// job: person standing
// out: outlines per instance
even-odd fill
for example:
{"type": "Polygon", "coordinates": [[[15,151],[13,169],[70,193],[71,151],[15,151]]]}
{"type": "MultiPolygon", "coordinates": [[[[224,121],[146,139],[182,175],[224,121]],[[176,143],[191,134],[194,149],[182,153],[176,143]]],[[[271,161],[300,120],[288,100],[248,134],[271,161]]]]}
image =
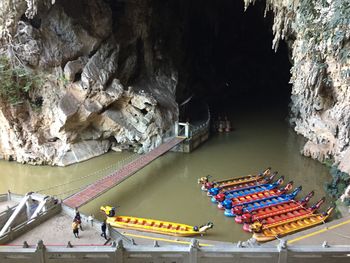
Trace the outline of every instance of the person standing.
{"type": "Polygon", "coordinates": [[[77,209],[76,207],[76,213],[74,219],[78,224],[78,228],[79,227],[81,231],[83,231],[81,223],[81,218],[80,213],[77,209]]]}
{"type": "Polygon", "coordinates": [[[72,227],[73,233],[76,238],[79,238],[79,223],[75,220],[73,220],[72,227]]]}
{"type": "Polygon", "coordinates": [[[101,232],[102,230],[101,236],[105,238],[107,241],[106,228],[107,230],[106,220],[104,220],[101,226],[101,232]]]}

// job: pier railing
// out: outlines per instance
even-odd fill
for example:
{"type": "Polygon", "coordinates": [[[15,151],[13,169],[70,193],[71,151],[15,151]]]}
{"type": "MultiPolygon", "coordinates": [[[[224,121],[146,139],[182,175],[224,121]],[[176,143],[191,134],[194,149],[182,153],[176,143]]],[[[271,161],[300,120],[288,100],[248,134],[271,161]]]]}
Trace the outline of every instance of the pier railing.
{"type": "Polygon", "coordinates": [[[350,246],[286,246],[284,241],[276,246],[241,247],[236,245],[228,246],[200,247],[197,240],[193,240],[189,246],[159,246],[156,242],[154,246],[141,246],[137,245],[125,246],[121,240],[109,246],[75,246],[69,242],[67,245],[59,246],[47,246],[40,240],[37,245],[31,246],[26,243],[22,246],[0,246],[0,262],[9,262],[13,263],[22,262],[34,262],[49,263],[53,262],[96,263],[104,262],[119,263],[142,263],[146,262],[151,263],[165,262],[180,263],[211,263],[231,262],[288,263],[300,262],[307,263],[341,263],[349,262],[350,254],[350,246]]]}
{"type": "MultiPolygon", "coordinates": [[[[3,234],[5,235],[0,236],[0,245],[5,244],[9,242],[22,235],[28,231],[31,230],[45,221],[57,214],[61,211],[61,203],[56,204],[50,207],[46,210],[41,212],[35,217],[31,219],[26,220],[12,228],[10,228],[3,234]]],[[[5,213],[7,212],[11,212],[9,211],[5,211],[5,213]]],[[[1,259],[0,262],[2,262],[1,259]]]]}

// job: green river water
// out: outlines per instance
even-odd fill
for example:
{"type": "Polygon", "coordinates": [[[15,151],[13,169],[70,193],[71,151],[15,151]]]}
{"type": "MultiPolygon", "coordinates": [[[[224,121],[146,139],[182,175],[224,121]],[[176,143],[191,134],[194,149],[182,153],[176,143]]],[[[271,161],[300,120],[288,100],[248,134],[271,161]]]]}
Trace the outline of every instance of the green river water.
{"type": "MultiPolygon", "coordinates": [[[[215,134],[204,144],[190,154],[186,154],[170,152],[159,158],[133,176],[94,200],[80,209],[83,213],[92,214],[101,220],[104,216],[98,211],[101,205],[120,206],[117,211],[119,215],[127,215],[178,222],[194,225],[198,225],[212,221],[215,225],[204,238],[208,239],[234,242],[247,239],[251,236],[241,230],[241,225],[236,224],[232,218],[225,217],[222,211],[211,203],[205,192],[201,191],[197,181],[199,177],[209,174],[216,179],[222,179],[256,173],[270,166],[281,175],[285,175],[285,183],[293,179],[295,186],[303,185],[303,190],[297,197],[304,197],[310,190],[315,190],[315,194],[310,203],[314,203],[325,194],[323,188],[324,182],[331,180],[328,169],[320,163],[300,155],[300,150],[304,142],[302,138],[294,133],[285,120],[286,112],[279,109],[259,109],[259,113],[246,109],[240,109],[239,114],[232,113],[232,119],[235,129],[232,133],[215,134]]],[[[1,180],[0,193],[10,190],[16,193],[23,193],[45,189],[46,194],[56,194],[60,199],[72,193],[75,189],[92,182],[104,174],[98,171],[114,164],[132,155],[131,153],[117,153],[113,152],[82,163],[63,168],[57,167],[46,167],[23,165],[12,162],[0,161],[1,180]],[[57,185],[61,187],[47,188],[57,185]]],[[[321,208],[326,210],[326,204],[321,208]]]]}

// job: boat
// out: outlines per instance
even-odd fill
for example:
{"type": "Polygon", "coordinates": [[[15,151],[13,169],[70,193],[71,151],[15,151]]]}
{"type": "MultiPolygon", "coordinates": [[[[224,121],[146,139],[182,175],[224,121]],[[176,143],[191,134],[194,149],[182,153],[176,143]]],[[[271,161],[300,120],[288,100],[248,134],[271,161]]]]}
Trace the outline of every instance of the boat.
{"type": "Polygon", "coordinates": [[[298,205],[294,206],[288,206],[285,204],[276,206],[269,208],[265,208],[271,211],[260,216],[256,214],[251,216],[243,215],[245,223],[243,226],[243,230],[248,232],[252,232],[252,223],[257,222],[263,223],[264,227],[280,222],[295,218],[301,217],[306,215],[313,214],[324,202],[326,198],[322,198],[314,205],[308,208],[305,206],[298,205]]]}
{"type": "Polygon", "coordinates": [[[245,196],[235,197],[230,199],[226,199],[222,202],[218,202],[218,208],[221,209],[230,209],[233,207],[237,206],[242,205],[260,200],[264,200],[264,199],[272,197],[276,197],[285,193],[292,189],[293,183],[293,181],[290,181],[284,188],[278,189],[273,189],[260,192],[246,195],[245,196]]]}
{"type": "Polygon", "coordinates": [[[249,175],[241,177],[236,178],[232,178],[219,181],[215,181],[209,182],[210,175],[198,179],[198,184],[202,184],[201,188],[204,192],[205,191],[214,187],[220,187],[233,186],[238,185],[244,183],[254,182],[265,177],[270,175],[271,173],[271,168],[267,168],[265,171],[256,175],[249,175]]]}
{"type": "Polygon", "coordinates": [[[199,226],[192,226],[184,224],[152,219],[148,219],[129,216],[115,216],[115,212],[110,212],[116,210],[110,206],[101,206],[100,209],[107,215],[106,223],[111,225],[113,227],[119,228],[136,230],[155,233],[174,236],[178,236],[185,237],[205,234],[207,230],[212,228],[214,226],[212,222],[199,226]]]}
{"type": "Polygon", "coordinates": [[[310,214],[288,220],[265,226],[259,222],[253,223],[252,227],[253,233],[254,231],[253,238],[260,242],[265,242],[273,240],[284,236],[290,234],[303,230],[307,229],[325,222],[332,212],[334,207],[327,208],[327,212],[316,214],[310,214]]]}
{"type": "Polygon", "coordinates": [[[307,195],[300,201],[291,200],[273,205],[255,209],[256,210],[251,210],[235,217],[235,222],[238,223],[253,223],[251,222],[262,220],[267,215],[272,215],[270,214],[272,211],[276,211],[276,209],[282,209],[289,208],[302,207],[306,206],[309,201],[313,196],[314,195],[314,191],[312,191],[307,195]]]}
{"type": "Polygon", "coordinates": [[[253,211],[263,207],[266,207],[282,203],[287,202],[295,198],[298,193],[303,189],[300,185],[299,187],[295,189],[292,193],[287,194],[283,194],[279,196],[274,196],[266,198],[260,200],[256,200],[240,205],[235,206],[230,209],[225,209],[224,215],[231,217],[235,217],[237,215],[241,215],[244,213],[253,211]]]}
{"type": "Polygon", "coordinates": [[[228,191],[223,192],[216,195],[211,198],[211,202],[215,203],[219,202],[223,202],[226,199],[230,199],[247,195],[275,189],[280,186],[283,182],[285,177],[281,176],[276,182],[270,184],[266,184],[251,186],[240,189],[239,189],[228,191]]]}
{"type": "Polygon", "coordinates": [[[214,196],[223,192],[237,190],[242,189],[246,189],[246,188],[255,186],[267,184],[271,182],[278,173],[277,171],[273,173],[268,177],[264,177],[258,180],[252,182],[244,183],[232,186],[219,187],[215,187],[211,188],[207,191],[207,195],[210,196],[214,196]]]}

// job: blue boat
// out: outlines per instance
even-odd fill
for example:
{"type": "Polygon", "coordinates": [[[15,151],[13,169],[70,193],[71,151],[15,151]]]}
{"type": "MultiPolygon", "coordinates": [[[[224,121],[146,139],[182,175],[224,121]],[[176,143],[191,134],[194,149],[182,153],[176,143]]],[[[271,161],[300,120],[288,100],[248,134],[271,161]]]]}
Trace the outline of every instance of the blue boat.
{"type": "Polygon", "coordinates": [[[282,184],[284,180],[284,176],[281,176],[276,182],[269,184],[265,184],[253,186],[250,186],[243,188],[235,190],[228,191],[217,194],[219,195],[214,196],[211,198],[211,202],[215,203],[219,202],[223,202],[224,200],[247,195],[265,191],[268,190],[276,189],[278,187],[282,184]]]}
{"type": "Polygon", "coordinates": [[[230,199],[226,199],[222,202],[219,202],[217,206],[218,206],[218,208],[223,210],[226,209],[230,209],[235,206],[242,205],[252,202],[262,200],[267,198],[276,197],[286,193],[292,189],[293,187],[293,181],[290,181],[284,188],[267,190],[262,192],[259,192],[242,196],[238,197],[234,197],[230,199]]]}
{"type": "Polygon", "coordinates": [[[261,179],[254,182],[244,183],[237,185],[232,186],[216,187],[211,188],[207,191],[207,195],[210,196],[214,196],[222,192],[239,190],[240,189],[245,189],[249,187],[253,187],[255,186],[267,184],[271,182],[278,173],[276,170],[271,176],[264,178],[261,179]]]}
{"type": "Polygon", "coordinates": [[[291,200],[295,198],[298,193],[302,190],[302,186],[297,187],[292,193],[288,194],[283,194],[279,196],[275,196],[253,201],[238,205],[225,209],[225,210],[224,214],[229,217],[233,217],[239,214],[239,215],[243,213],[250,212],[257,209],[274,205],[280,204],[291,200]]]}

